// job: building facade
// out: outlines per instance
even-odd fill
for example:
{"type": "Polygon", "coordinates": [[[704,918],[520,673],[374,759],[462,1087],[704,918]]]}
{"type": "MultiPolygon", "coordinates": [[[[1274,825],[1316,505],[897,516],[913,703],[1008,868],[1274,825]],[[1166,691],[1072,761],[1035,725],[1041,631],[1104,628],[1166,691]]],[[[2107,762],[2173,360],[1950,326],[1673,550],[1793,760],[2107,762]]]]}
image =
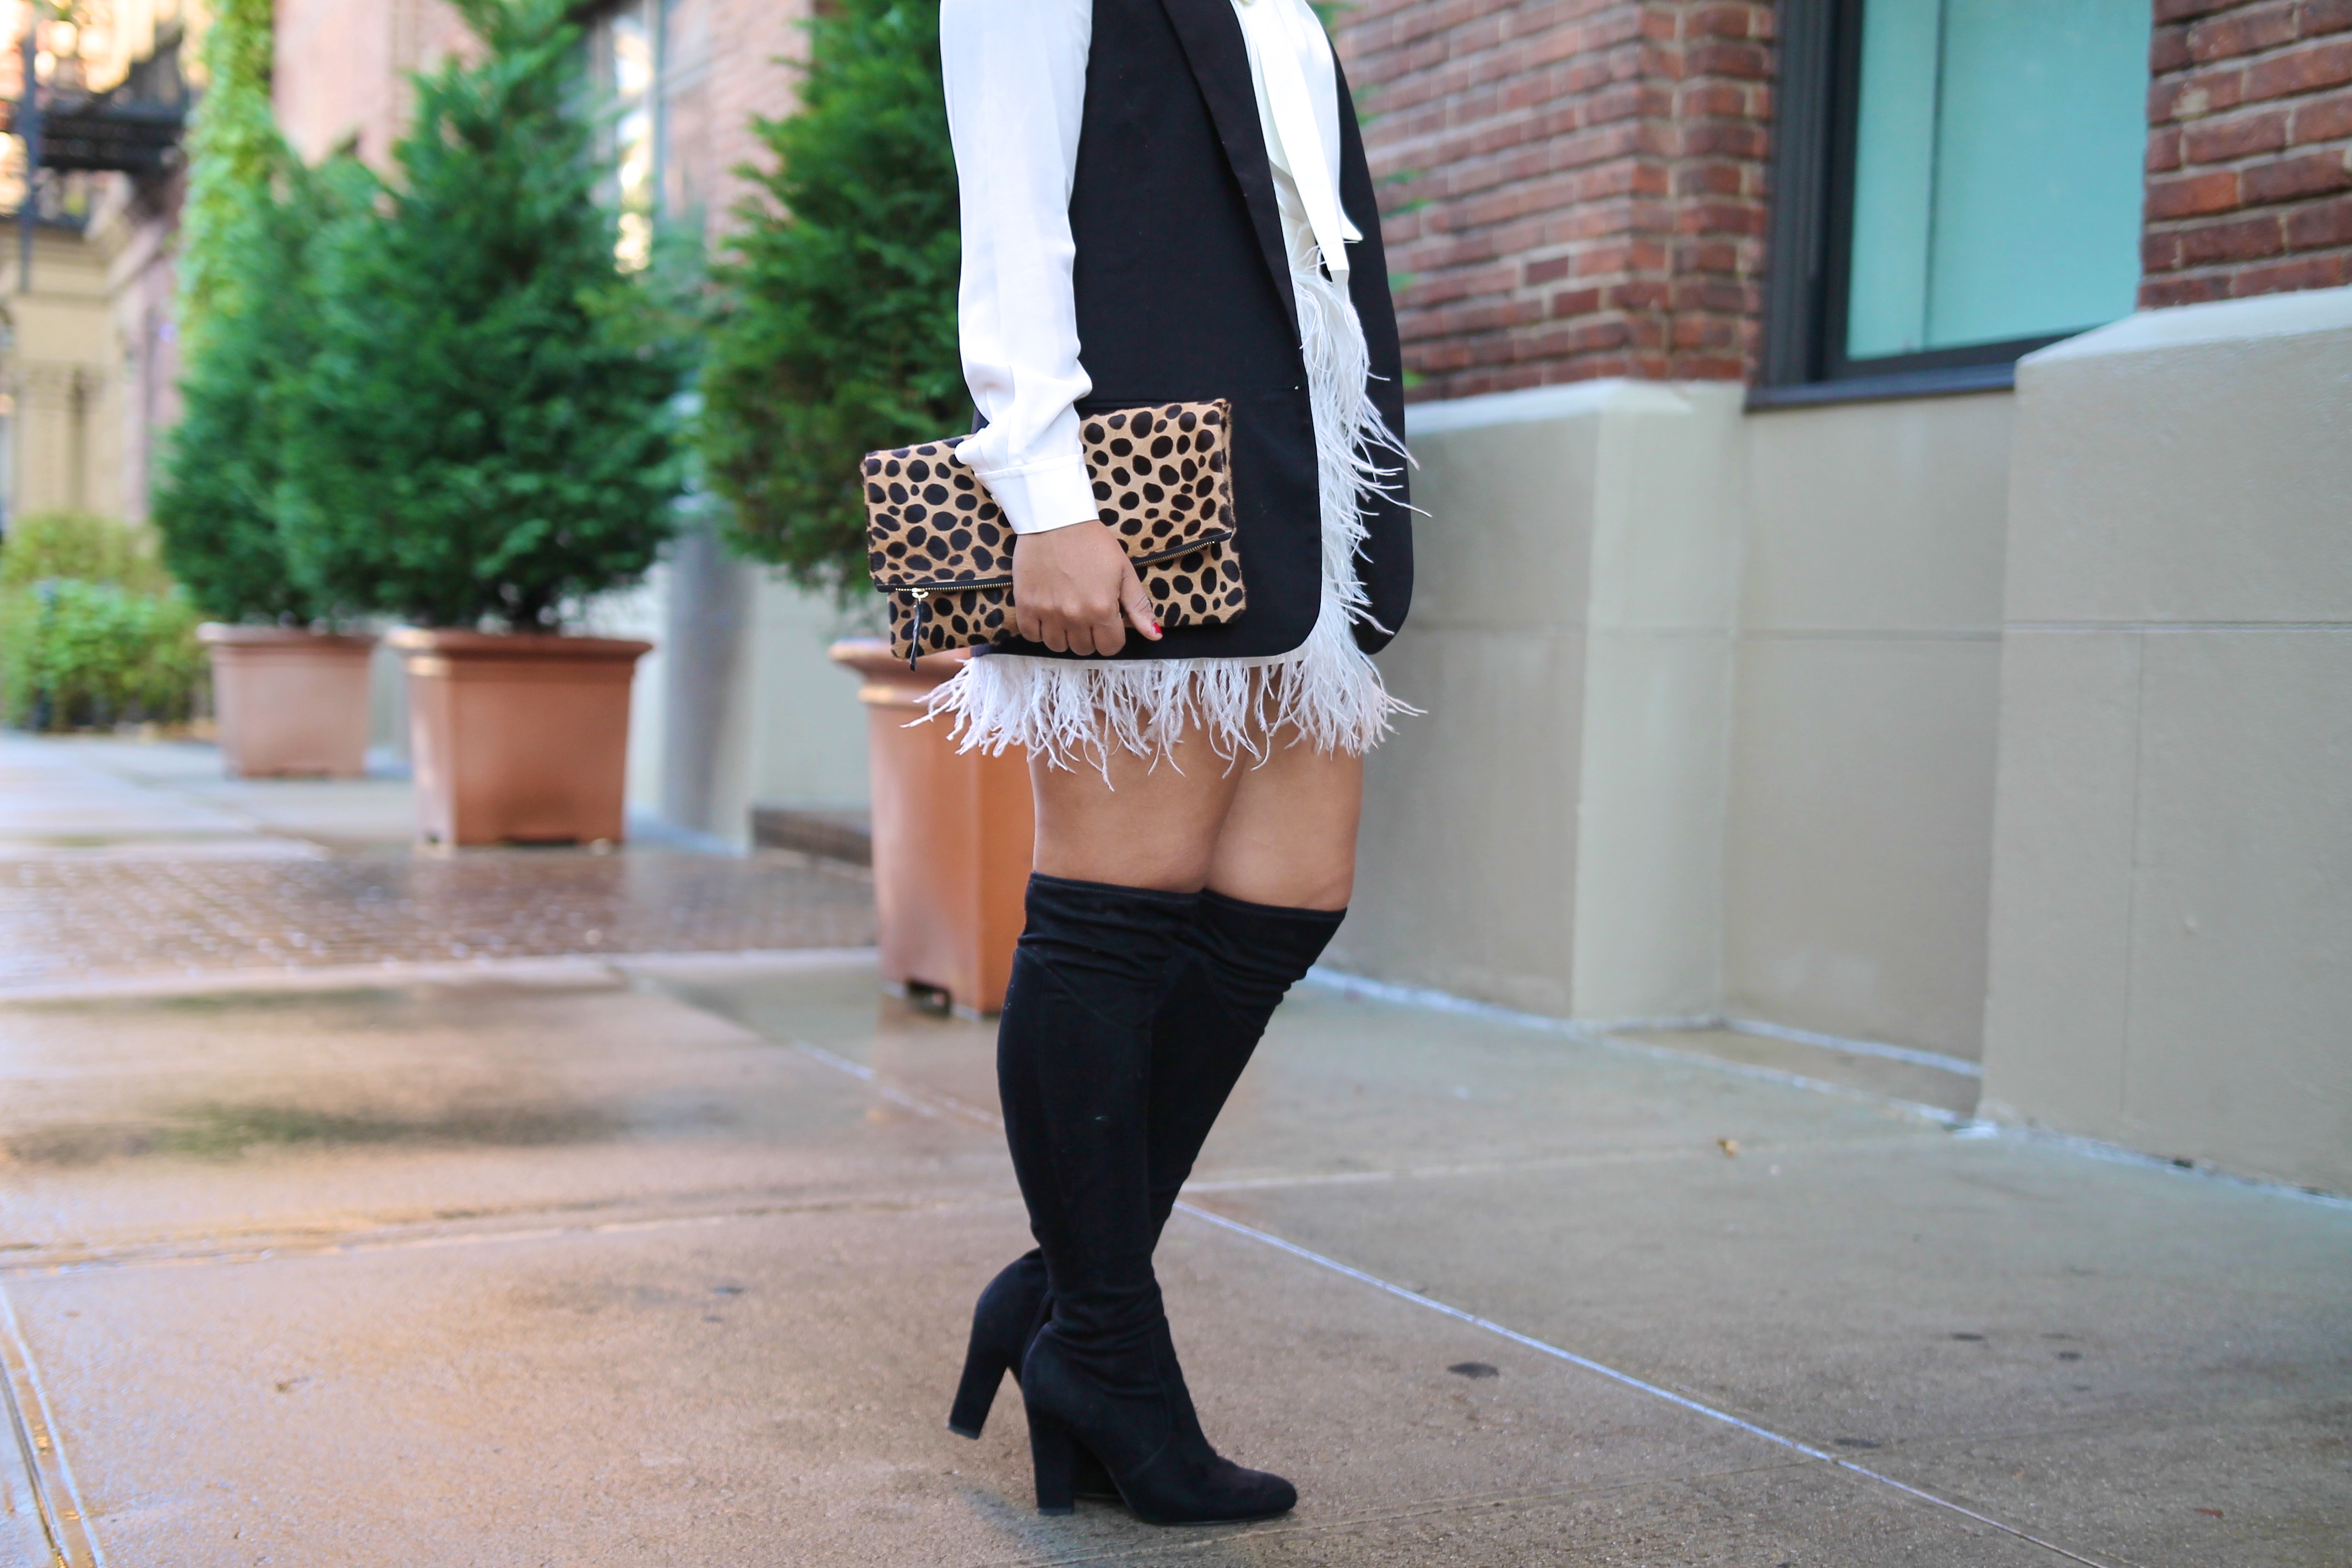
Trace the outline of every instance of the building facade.
{"type": "Polygon", "coordinates": [[[1980,1070],[1996,1112],[2287,1180],[2352,1185],[2352,1043],[2324,1022],[2352,1004],[2352,803],[2338,765],[2352,659],[2352,6],[2324,0],[1391,0],[1349,12],[1339,33],[1387,189],[1412,389],[1423,592],[1385,665],[1399,691],[1432,710],[1374,760],[1363,894],[1334,959],[1365,972],[1580,1019],[1714,1018],[1931,1051],[1980,1070]]]}
{"type": "Polygon", "coordinates": [[[0,211],[9,218],[0,276],[0,520],[59,509],[131,518],[144,514],[147,433],[176,414],[170,383],[178,370],[167,310],[142,317],[139,242],[142,214],[176,211],[176,180],[168,174],[142,184],[84,169],[48,169],[31,181],[14,112],[24,94],[26,29],[31,28],[33,78],[50,112],[71,114],[110,96],[136,97],[144,107],[170,110],[185,102],[180,54],[190,26],[202,18],[181,0],[89,0],[66,11],[0,6],[0,98],[8,114],[9,133],[0,140],[0,211]],[[30,249],[23,244],[23,216],[28,203],[36,216],[30,249]]]}

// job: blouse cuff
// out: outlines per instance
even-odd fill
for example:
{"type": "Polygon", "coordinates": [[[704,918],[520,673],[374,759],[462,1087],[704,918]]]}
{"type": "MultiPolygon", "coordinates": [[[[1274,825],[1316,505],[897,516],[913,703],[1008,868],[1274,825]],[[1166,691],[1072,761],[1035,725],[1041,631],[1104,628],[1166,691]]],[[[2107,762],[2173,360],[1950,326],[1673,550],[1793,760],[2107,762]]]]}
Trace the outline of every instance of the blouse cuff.
{"type": "Polygon", "coordinates": [[[1042,532],[1097,519],[1099,511],[1083,455],[1068,456],[980,475],[999,504],[1016,535],[1042,532]]]}

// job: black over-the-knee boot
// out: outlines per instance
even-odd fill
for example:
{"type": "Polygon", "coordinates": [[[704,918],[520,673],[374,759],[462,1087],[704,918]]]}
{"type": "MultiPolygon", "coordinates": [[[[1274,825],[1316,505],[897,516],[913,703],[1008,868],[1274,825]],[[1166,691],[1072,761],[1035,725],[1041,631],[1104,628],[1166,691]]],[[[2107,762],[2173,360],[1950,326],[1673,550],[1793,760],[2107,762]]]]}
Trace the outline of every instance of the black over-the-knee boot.
{"type": "MultiPolygon", "coordinates": [[[[1150,1164],[1154,1237],[1163,1226],[1203,1143],[1283,995],[1312,967],[1344,919],[1345,911],[1266,906],[1205,891],[1163,977],[1153,1024],[1150,1164]]],[[[977,1438],[1004,1373],[1017,1376],[1021,1357],[1051,1310],[1043,1254],[1034,1249],[1002,1270],[982,1292],[975,1307],[967,1363],[950,1420],[952,1430],[977,1438]]],[[[1076,1485],[1079,1495],[1100,1495],[1109,1490],[1107,1479],[1081,1454],[1076,1485]]]]}
{"type": "Polygon", "coordinates": [[[1290,1508],[1296,1494],[1286,1482],[1222,1461],[1179,1411],[1184,1402],[1150,1264],[1153,1233],[1149,1163],[1151,1026],[1164,973],[1198,901],[1194,897],[1035,877],[999,1037],[999,1075],[1009,1146],[1047,1268],[1054,1311],[1028,1348],[1022,1375],[1042,1510],[1068,1509],[1080,1446],[1098,1458],[1130,1508],[1148,1521],[1182,1522],[1264,1517],[1290,1508]]]}
{"type": "Polygon", "coordinates": [[[1262,906],[1204,890],[1154,1017],[1151,1079],[1150,1168],[1155,1236],[1163,1227],[1207,1138],[1286,993],[1312,968],[1344,920],[1346,911],[1262,906]]]}

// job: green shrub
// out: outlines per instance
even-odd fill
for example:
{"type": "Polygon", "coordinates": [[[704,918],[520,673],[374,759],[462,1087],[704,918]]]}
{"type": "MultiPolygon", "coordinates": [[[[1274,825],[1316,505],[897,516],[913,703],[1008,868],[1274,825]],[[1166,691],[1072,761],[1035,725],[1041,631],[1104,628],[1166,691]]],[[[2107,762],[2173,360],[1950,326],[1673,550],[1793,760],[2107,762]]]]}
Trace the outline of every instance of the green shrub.
{"type": "Polygon", "coordinates": [[[278,134],[270,111],[271,0],[222,0],[204,42],[209,84],[197,108],[179,253],[177,315],[185,367],[181,381],[184,415],[168,439],[149,509],[164,538],[164,560],[201,609],[216,620],[306,623],[334,618],[337,606],[310,591],[290,571],[277,524],[289,395],[307,372],[318,334],[309,280],[310,247],[317,236],[371,198],[373,182],[354,158],[338,157],[319,173],[305,169],[278,134]]]}
{"type": "Polygon", "coordinates": [[[201,51],[208,82],[196,106],[188,142],[189,174],[175,262],[178,289],[176,320],[184,350],[202,334],[215,310],[239,306],[247,289],[242,254],[251,223],[272,205],[273,189],[292,159],[273,121],[271,79],[274,47],[273,0],[216,0],[201,51]]]}
{"type": "Polygon", "coordinates": [[[65,578],[115,584],[142,594],[157,595],[169,590],[172,580],[158,560],[153,534],[100,515],[68,511],[32,513],[14,522],[0,543],[0,590],[23,588],[44,579],[65,578]]]}
{"type": "Polygon", "coordinates": [[[772,171],[744,170],[764,192],[737,207],[738,224],[713,274],[719,292],[700,375],[703,408],[695,435],[709,486],[731,503],[735,541],[746,552],[783,565],[797,581],[848,592],[866,584],[857,460],[864,452],[962,430],[971,412],[956,345],[957,188],[939,70],[937,0],[838,0],[812,23],[812,53],[796,115],[753,124],[776,163],[772,171]]]}
{"type": "Polygon", "coordinates": [[[323,597],[435,626],[472,626],[492,617],[520,628],[553,626],[570,601],[639,580],[671,530],[681,470],[670,406],[685,383],[685,353],[646,292],[614,270],[614,217],[596,202],[589,128],[579,114],[582,51],[562,0],[459,0],[458,9],[486,47],[417,79],[413,126],[394,149],[400,174],[374,205],[331,226],[317,251],[318,351],[290,403],[279,527],[297,575],[323,597]]]}
{"type": "Polygon", "coordinates": [[[0,548],[0,722],[58,731],[134,720],[173,721],[189,718],[205,676],[205,660],[194,635],[198,612],[157,564],[152,535],[105,519],[70,512],[31,515],[14,525],[0,548]]]}
{"type": "Polygon", "coordinates": [[[310,284],[311,254],[334,224],[364,206],[374,183],[362,165],[346,156],[313,172],[289,156],[278,167],[275,190],[215,226],[214,234],[241,237],[234,256],[213,268],[211,298],[199,331],[183,334],[188,355],[181,384],[184,415],[171,433],[150,510],[163,538],[164,562],[206,615],[217,620],[304,624],[348,615],[348,602],[318,592],[292,573],[279,529],[290,421],[300,416],[299,394],[318,345],[318,314],[310,284]]]}

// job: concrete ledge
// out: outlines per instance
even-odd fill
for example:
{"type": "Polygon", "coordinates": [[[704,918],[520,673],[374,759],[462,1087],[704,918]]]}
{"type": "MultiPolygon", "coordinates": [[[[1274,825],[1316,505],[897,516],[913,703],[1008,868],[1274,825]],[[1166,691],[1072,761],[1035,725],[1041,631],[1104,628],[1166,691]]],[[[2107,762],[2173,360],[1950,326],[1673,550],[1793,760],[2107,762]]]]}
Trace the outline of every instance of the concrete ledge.
{"type": "Polygon", "coordinates": [[[2021,373],[2071,361],[2216,343],[2337,331],[2352,331],[2352,288],[2336,288],[2189,305],[2140,312],[2025,355],[2017,365],[2021,373]]]}
{"type": "Polygon", "coordinates": [[[1607,412],[1687,413],[1691,402],[1669,384],[1621,378],[1610,378],[1408,405],[1406,414],[1408,438],[1510,425],[1585,417],[1607,412]]]}
{"type": "Polygon", "coordinates": [[[786,849],[864,867],[872,866],[872,841],[870,817],[865,812],[813,810],[798,808],[754,805],[751,811],[752,841],[756,847],[786,849]]]}

